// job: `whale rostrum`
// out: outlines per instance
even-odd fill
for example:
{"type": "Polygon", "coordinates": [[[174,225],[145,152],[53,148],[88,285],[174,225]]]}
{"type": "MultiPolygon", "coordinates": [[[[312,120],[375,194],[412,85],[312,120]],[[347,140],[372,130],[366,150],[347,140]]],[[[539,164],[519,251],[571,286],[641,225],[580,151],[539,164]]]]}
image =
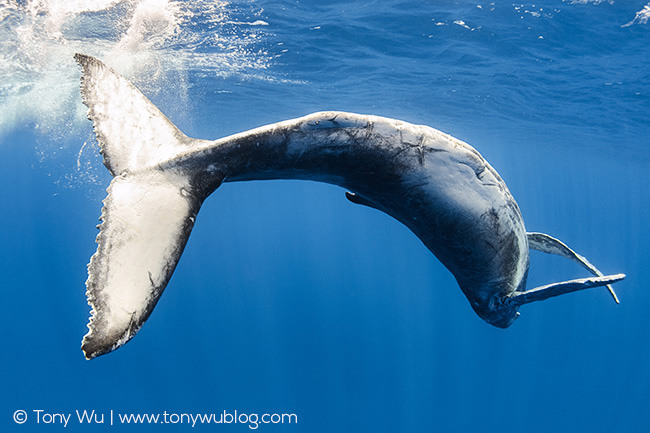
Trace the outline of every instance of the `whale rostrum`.
{"type": "Polygon", "coordinates": [[[483,320],[497,327],[507,328],[518,317],[520,305],[588,288],[606,286],[615,298],[611,284],[626,277],[622,274],[605,276],[583,257],[558,240],[546,234],[526,232],[519,208],[501,177],[473,147],[433,128],[382,117],[341,112],[321,112],[261,127],[213,141],[190,138],[183,134],[131,83],[96,58],[80,54],[74,56],[82,68],[81,90],[105,163],[113,177],[103,204],[96,251],[88,264],[87,297],[92,310],[82,349],[88,359],[110,352],[131,339],[148,318],[169,281],[183,251],[203,201],[223,183],[248,180],[301,179],[325,182],[346,188],[349,201],[383,211],[408,227],[454,276],[473,309],[483,320]],[[529,290],[525,289],[530,248],[571,259],[589,271],[593,277],[552,284],[529,290]]]}

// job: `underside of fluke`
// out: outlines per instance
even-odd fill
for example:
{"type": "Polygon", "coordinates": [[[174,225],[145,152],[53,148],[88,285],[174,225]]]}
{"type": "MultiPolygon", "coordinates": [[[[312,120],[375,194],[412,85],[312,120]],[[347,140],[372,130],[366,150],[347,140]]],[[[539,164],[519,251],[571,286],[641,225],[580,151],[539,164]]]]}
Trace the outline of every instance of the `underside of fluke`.
{"type": "Polygon", "coordinates": [[[176,128],[146,97],[124,78],[94,57],[79,54],[74,56],[83,69],[81,90],[106,166],[113,176],[104,204],[96,242],[98,246],[88,265],[87,295],[92,315],[81,347],[88,359],[110,352],[131,339],[148,318],[169,281],[183,251],[202,202],[224,182],[275,179],[307,179],[335,184],[347,189],[349,201],[383,211],[408,227],[454,276],[476,314],[494,326],[507,327],[518,317],[520,305],[588,288],[606,286],[616,300],[611,284],[624,278],[623,274],[607,276],[562,242],[544,233],[526,233],[518,206],[498,173],[470,145],[432,128],[381,117],[339,112],[323,112],[269,125],[213,141],[189,138],[176,128]],[[525,286],[529,263],[529,248],[562,256],[582,265],[593,277],[563,282],[527,290],[525,286]]]}

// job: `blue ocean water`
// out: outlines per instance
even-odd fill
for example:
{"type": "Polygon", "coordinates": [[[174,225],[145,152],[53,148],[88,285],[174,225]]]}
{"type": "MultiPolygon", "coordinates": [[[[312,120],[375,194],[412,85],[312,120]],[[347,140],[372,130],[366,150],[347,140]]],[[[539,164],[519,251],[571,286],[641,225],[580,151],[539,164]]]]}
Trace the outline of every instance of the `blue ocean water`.
{"type": "MultiPolygon", "coordinates": [[[[0,221],[3,349],[0,353],[0,431],[249,431],[252,423],[182,424],[180,414],[296,414],[298,424],[259,424],[260,431],[315,432],[574,432],[650,432],[650,294],[647,289],[650,236],[646,221],[650,208],[648,172],[650,161],[650,5],[646,1],[549,0],[543,4],[464,1],[311,1],[295,0],[226,1],[116,0],[88,1],[0,1],[0,221]],[[625,272],[628,278],[615,286],[622,304],[615,305],[605,290],[595,289],[524,306],[519,319],[507,330],[492,328],[475,315],[450,274],[409,230],[382,213],[348,203],[341,188],[310,182],[288,181],[233,183],[222,186],[204,204],[178,268],[150,319],[132,341],[115,352],[87,362],[79,348],[90,311],[85,298],[86,263],[94,252],[97,220],[110,176],[104,167],[78,91],[80,71],[72,57],[75,51],[95,55],[128,77],[190,137],[214,138],[320,110],[340,110],[389,116],[432,126],[472,144],[500,172],[519,204],[528,229],[558,236],[607,273],[625,272]],[[118,414],[178,414],[164,427],[121,423],[118,414]],[[76,411],[93,411],[104,424],[79,422],[76,411]],[[71,415],[64,428],[52,414],[71,415]],[[25,410],[26,421],[19,425],[13,416],[25,410]]],[[[582,269],[564,259],[532,253],[529,287],[586,276],[582,269]]]]}

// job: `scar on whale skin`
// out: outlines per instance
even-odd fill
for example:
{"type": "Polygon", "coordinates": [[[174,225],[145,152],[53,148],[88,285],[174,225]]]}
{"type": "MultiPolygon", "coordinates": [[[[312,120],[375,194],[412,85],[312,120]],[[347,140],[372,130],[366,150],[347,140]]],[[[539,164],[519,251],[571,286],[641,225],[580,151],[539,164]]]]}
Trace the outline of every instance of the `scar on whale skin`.
{"type": "Polygon", "coordinates": [[[605,286],[618,303],[611,284],[626,277],[622,274],[604,276],[596,267],[559,240],[542,233],[527,233],[518,206],[501,177],[473,147],[433,128],[382,117],[341,112],[321,112],[265,126],[212,141],[187,137],[127,80],[97,59],[80,53],[74,56],[82,68],[81,92],[106,165],[113,177],[103,204],[96,251],[88,264],[87,296],[92,315],[81,347],[88,359],[107,353],[129,341],[147,320],[168,283],[185,246],[202,202],[223,183],[248,180],[301,179],[325,182],[346,188],[349,201],[383,211],[408,227],[454,276],[476,314],[488,323],[505,329],[518,317],[520,305],[584,289],[605,286]],[[584,267],[593,277],[562,282],[525,290],[529,262],[529,248],[562,256],[584,267]]]}

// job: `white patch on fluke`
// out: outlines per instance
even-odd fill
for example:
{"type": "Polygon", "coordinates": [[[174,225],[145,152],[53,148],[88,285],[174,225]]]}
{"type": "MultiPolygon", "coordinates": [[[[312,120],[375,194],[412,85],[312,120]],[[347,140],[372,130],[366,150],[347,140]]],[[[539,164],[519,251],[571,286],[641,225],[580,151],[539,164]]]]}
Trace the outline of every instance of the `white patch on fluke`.
{"type": "Polygon", "coordinates": [[[187,139],[157,108],[125,79],[100,63],[89,60],[85,65],[87,70],[92,72],[85,75],[82,84],[84,98],[93,102],[88,111],[88,116],[95,120],[94,127],[108,167],[115,176],[127,169],[137,171],[177,156],[182,149],[179,145],[187,139]],[[110,146],[105,145],[110,140],[110,146]]]}
{"type": "Polygon", "coordinates": [[[177,255],[188,222],[193,214],[187,199],[182,194],[183,188],[188,188],[187,179],[155,171],[140,176],[116,177],[108,188],[108,195],[104,203],[100,232],[97,239],[98,249],[89,266],[88,296],[93,310],[93,317],[89,325],[90,332],[83,343],[90,345],[97,339],[103,340],[107,335],[124,337],[138,329],[148,313],[151,303],[155,302],[163,284],[175,265],[174,259],[177,255]]]}
{"type": "Polygon", "coordinates": [[[92,357],[123,344],[136,332],[147,318],[170,277],[187,240],[200,204],[189,192],[192,187],[187,177],[176,170],[157,170],[156,166],[182,153],[188,140],[162,113],[129,82],[94,58],[78,55],[77,59],[83,67],[82,91],[84,102],[89,106],[88,115],[93,122],[105,164],[115,177],[109,186],[102,213],[97,252],[91,259],[87,284],[87,296],[92,309],[88,335],[84,338],[83,347],[87,356],[92,357]]]}

